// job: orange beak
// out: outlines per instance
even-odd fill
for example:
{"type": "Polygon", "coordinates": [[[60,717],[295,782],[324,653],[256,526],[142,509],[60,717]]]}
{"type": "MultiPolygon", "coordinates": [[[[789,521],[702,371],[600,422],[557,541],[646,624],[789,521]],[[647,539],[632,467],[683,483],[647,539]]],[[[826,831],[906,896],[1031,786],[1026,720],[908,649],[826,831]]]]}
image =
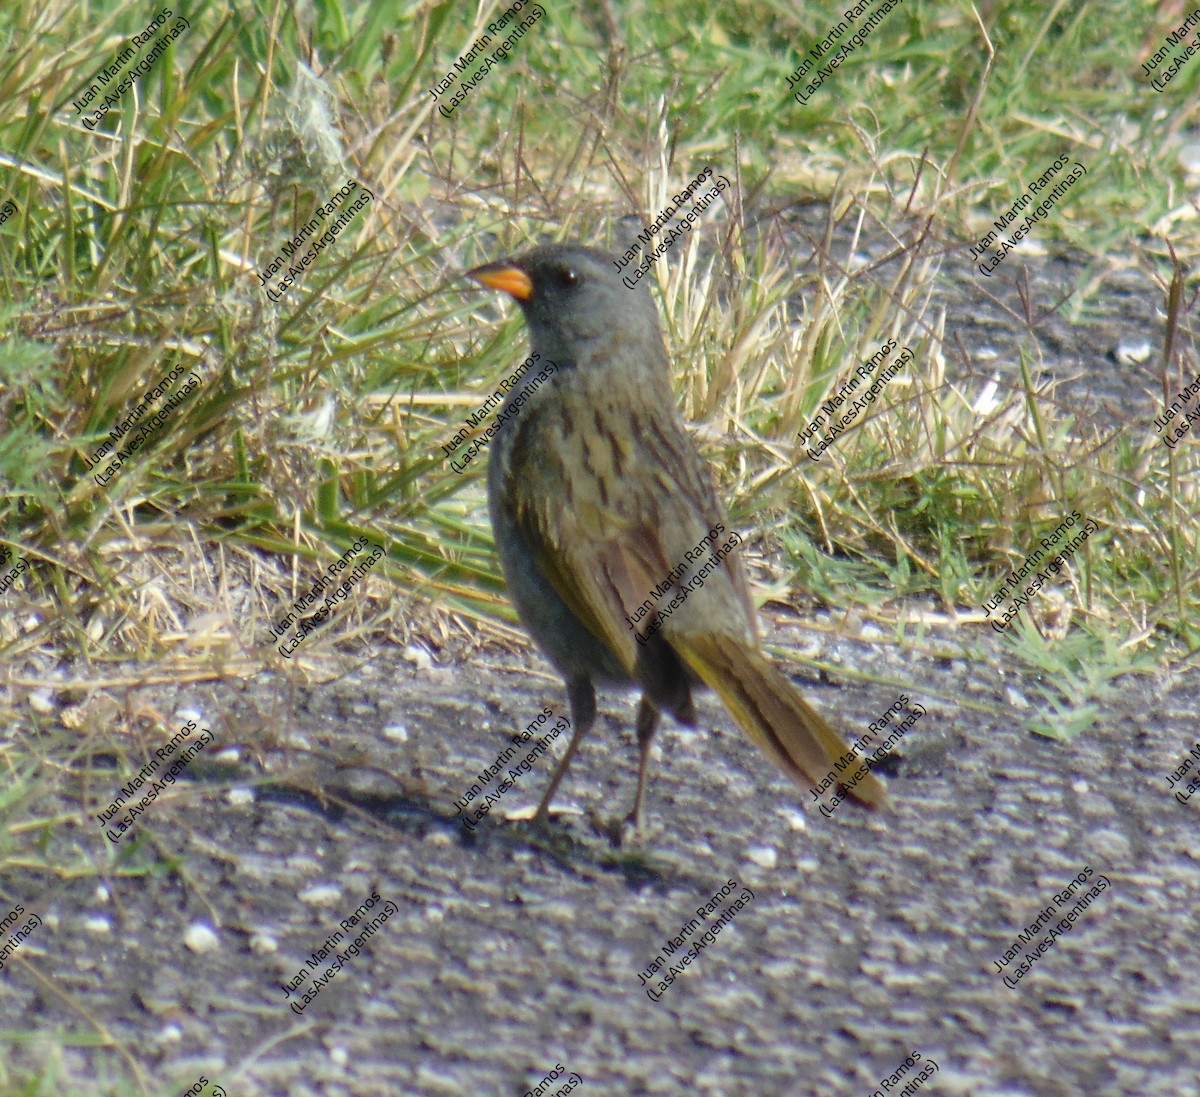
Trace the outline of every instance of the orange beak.
{"type": "Polygon", "coordinates": [[[526,273],[510,263],[502,261],[481,266],[467,272],[467,276],[475,280],[487,288],[501,290],[508,293],[519,301],[526,301],[533,295],[534,289],[533,283],[526,273]]]}

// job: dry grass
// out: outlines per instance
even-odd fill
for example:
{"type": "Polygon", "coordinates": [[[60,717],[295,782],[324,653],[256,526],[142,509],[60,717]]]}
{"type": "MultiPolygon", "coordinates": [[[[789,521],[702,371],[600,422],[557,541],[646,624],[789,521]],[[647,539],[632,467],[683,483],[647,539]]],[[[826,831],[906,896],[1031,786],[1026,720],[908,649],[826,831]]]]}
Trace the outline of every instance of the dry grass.
{"type": "MultiPolygon", "coordinates": [[[[1190,442],[1168,452],[1145,419],[1115,426],[1086,422],[1057,393],[1036,331],[1050,299],[1011,316],[1020,385],[997,387],[945,321],[946,255],[976,237],[1064,147],[1088,163],[1089,176],[1035,234],[1041,247],[1070,243],[1090,258],[1064,311],[1076,323],[1105,306],[1096,289],[1121,264],[1152,272],[1163,288],[1153,399],[1165,402],[1197,368],[1193,298],[1181,267],[1200,253],[1190,179],[1178,161],[1194,120],[1198,66],[1161,98],[1139,85],[1134,57],[1156,33],[1138,5],[991,5],[986,33],[967,6],[906,4],[804,109],[791,103],[785,78],[836,11],[769,3],[554,11],[449,121],[436,114],[428,88],[486,23],[441,5],[397,15],[388,5],[270,5],[250,23],[220,4],[204,7],[149,81],[92,134],[79,126],[70,103],[141,18],[129,5],[50,2],[0,13],[11,46],[0,63],[8,115],[0,124],[0,190],[19,210],[0,230],[0,418],[0,540],[30,564],[16,588],[0,595],[0,714],[14,733],[0,745],[0,872],[58,883],[99,869],[76,816],[41,815],[38,804],[91,764],[77,727],[105,725],[104,747],[128,767],[163,719],[128,708],[135,683],[250,675],[276,657],[267,626],[362,532],[386,545],[387,561],[303,648],[295,672],[320,677],[389,643],[454,654],[481,642],[521,643],[492,554],[478,467],[456,476],[440,448],[525,348],[520,318],[461,281],[465,267],[547,238],[579,238],[618,249],[707,163],[734,186],[654,271],[681,401],[750,545],[758,577],[775,598],[799,595],[889,625],[895,643],[920,643],[922,595],[975,655],[980,604],[1039,537],[1076,509],[1101,526],[1046,601],[1007,636],[1008,656],[1044,672],[1048,686],[1034,729],[1067,737],[1090,725],[1118,673],[1188,660],[1199,644],[1198,451],[1190,442]],[[97,486],[83,464],[134,397],[176,364],[202,375],[201,389],[110,484],[97,486]],[[795,440],[848,371],[891,336],[917,360],[817,463],[795,440]],[[266,299],[254,275],[347,176],[377,197],[280,303],[266,299]]],[[[19,1084],[0,1069],[0,1093],[69,1092],[58,1074],[19,1084]]]]}

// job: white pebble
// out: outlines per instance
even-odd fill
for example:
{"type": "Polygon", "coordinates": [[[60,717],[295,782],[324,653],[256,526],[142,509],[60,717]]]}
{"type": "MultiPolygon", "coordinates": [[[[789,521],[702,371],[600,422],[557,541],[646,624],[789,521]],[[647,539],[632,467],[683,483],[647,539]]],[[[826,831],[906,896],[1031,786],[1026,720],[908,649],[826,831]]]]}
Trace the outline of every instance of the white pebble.
{"type": "Polygon", "coordinates": [[[416,645],[410,644],[405,649],[403,654],[406,660],[414,664],[416,669],[422,671],[432,670],[434,664],[430,655],[426,650],[416,645]]]}
{"type": "Polygon", "coordinates": [[[1133,343],[1123,341],[1119,343],[1115,349],[1115,357],[1120,364],[1127,365],[1145,362],[1152,356],[1153,348],[1148,341],[1143,340],[1133,343]]]}
{"type": "Polygon", "coordinates": [[[278,940],[269,934],[263,933],[255,933],[251,938],[249,944],[251,950],[257,954],[262,955],[274,953],[278,950],[278,940]]]}
{"type": "Polygon", "coordinates": [[[804,815],[799,809],[777,810],[777,812],[788,824],[790,829],[794,831],[802,832],[807,830],[807,823],[804,815]]]}
{"type": "Polygon", "coordinates": [[[28,698],[30,707],[36,712],[45,715],[55,712],[56,706],[50,694],[44,691],[32,691],[28,698]]]}
{"type": "Polygon", "coordinates": [[[778,858],[775,848],[770,846],[755,846],[747,850],[747,859],[762,868],[769,870],[776,868],[778,858]]]}
{"type": "Polygon", "coordinates": [[[1006,688],[1006,695],[1009,705],[1014,708],[1024,710],[1030,708],[1030,704],[1023,694],[1010,686],[1006,688]]]}
{"type": "Polygon", "coordinates": [[[188,928],[184,936],[184,943],[193,952],[201,954],[216,950],[220,944],[217,934],[209,927],[201,923],[197,923],[188,928]]]}
{"type": "Polygon", "coordinates": [[[1184,171],[1191,175],[1200,174],[1200,145],[1193,143],[1189,143],[1181,146],[1177,154],[1177,160],[1184,171]]]}
{"type": "Polygon", "coordinates": [[[111,932],[111,924],[108,918],[96,916],[85,919],[84,924],[84,928],[89,932],[97,934],[106,934],[111,932]]]}
{"type": "Polygon", "coordinates": [[[102,883],[97,885],[94,894],[97,901],[101,903],[107,903],[110,898],[110,893],[106,886],[102,883]]]}
{"type": "Polygon", "coordinates": [[[390,740],[400,742],[406,742],[408,739],[408,731],[406,726],[399,724],[386,726],[383,730],[384,736],[390,740]]]}
{"type": "Polygon", "coordinates": [[[330,1049],[329,1055],[334,1064],[340,1067],[344,1067],[348,1064],[349,1056],[345,1047],[339,1045],[330,1049]]]}
{"type": "Polygon", "coordinates": [[[226,799],[231,805],[238,806],[243,806],[255,802],[255,793],[253,789],[237,787],[229,789],[226,794],[226,799]]]}
{"type": "Polygon", "coordinates": [[[341,889],[332,885],[317,885],[299,893],[298,897],[301,901],[312,905],[323,906],[330,906],[340,900],[342,895],[341,889]]]}

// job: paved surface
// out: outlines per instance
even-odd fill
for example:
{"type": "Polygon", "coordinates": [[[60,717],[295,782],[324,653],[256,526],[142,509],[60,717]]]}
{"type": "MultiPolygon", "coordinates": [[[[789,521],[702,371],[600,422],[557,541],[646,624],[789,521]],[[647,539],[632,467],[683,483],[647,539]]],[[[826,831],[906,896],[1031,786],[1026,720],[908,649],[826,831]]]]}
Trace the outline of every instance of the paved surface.
{"type": "MultiPolygon", "coordinates": [[[[1033,737],[1022,728],[1039,707],[1036,677],[1019,678],[1000,641],[982,630],[926,638],[943,653],[831,639],[790,625],[771,638],[883,681],[819,683],[791,664],[805,693],[859,734],[904,691],[926,710],[886,766],[897,810],[883,818],[843,805],[827,819],[740,736],[712,697],[701,702],[702,730],[667,728],[649,798],[649,829],[640,846],[615,847],[606,821],[626,811],[634,789],[633,699],[610,693],[559,797],[577,808],[544,836],[498,815],[534,803],[552,767],[541,759],[472,834],[455,819],[454,801],[544,707],[563,713],[563,690],[539,658],[500,655],[422,667],[385,645],[325,685],[263,673],[248,681],[112,689],[78,724],[95,758],[70,770],[51,757],[59,788],[33,810],[58,822],[11,833],[22,868],[0,882],[0,918],[18,902],[42,922],[0,973],[0,1029],[70,1033],[57,1075],[88,1093],[182,1093],[202,1075],[234,1096],[524,1095],[560,1071],[539,1093],[624,1094],[776,1095],[900,1093],[928,1062],[938,1068],[915,1092],[992,1097],[1076,1095],[1200,1097],[1197,912],[1200,874],[1195,802],[1180,806],[1165,783],[1199,736],[1200,673],[1124,680],[1097,724],[1072,745],[1033,737]],[[110,770],[112,743],[144,760],[164,741],[138,710],[157,710],[174,729],[192,712],[217,738],[134,826],[143,844],[114,851],[95,819],[130,775],[110,770]],[[1112,883],[1011,989],[995,968],[1016,939],[1084,868],[1112,883]],[[748,890],[752,897],[655,1003],[638,978],[729,880],[737,882],[713,917],[748,890]],[[298,1014],[283,990],[316,951],[353,942],[329,939],[372,896],[389,917],[298,1014]]],[[[1111,350],[1155,330],[1156,290],[1134,271],[1116,271],[1105,282],[1103,316],[1077,329],[1055,314],[1036,328],[1041,347],[1074,410],[1110,426],[1159,411],[1147,369],[1117,368],[1111,350]]],[[[1022,335],[999,303],[987,303],[966,265],[949,258],[938,294],[967,354],[947,358],[952,376],[1011,379],[1022,335]]],[[[1050,259],[1032,271],[1038,301],[1081,279],[1081,264],[1050,259]]],[[[9,1070],[53,1063],[59,1042],[13,1044],[9,1070]]],[[[0,686],[35,751],[25,695],[0,686]]],[[[1002,283],[987,288],[1012,306],[1016,290],[1002,283]]]]}
{"type": "MultiPolygon", "coordinates": [[[[1071,745],[1034,737],[1017,727],[1034,685],[1005,672],[998,647],[972,662],[823,637],[822,658],[904,683],[927,712],[896,749],[889,782],[897,810],[884,818],[844,805],[826,820],[735,731],[710,695],[697,732],[668,728],[650,792],[650,831],[640,849],[611,845],[602,818],[625,813],[636,776],[632,700],[611,693],[565,784],[561,801],[585,812],[559,820],[548,838],[490,816],[472,836],[454,818],[454,800],[544,705],[561,712],[562,694],[539,659],[502,656],[422,669],[388,649],[333,683],[301,687],[265,674],[248,683],[143,688],[128,698],[168,713],[194,708],[236,761],[208,750],[187,771],[200,779],[138,819],[147,844],[125,852],[99,890],[88,870],[47,890],[44,875],[18,872],[3,888],[44,921],[3,974],[0,1027],[106,1032],[164,1092],[180,1092],[201,1074],[235,1095],[526,1094],[557,1067],[582,1079],[581,1094],[873,1094],[913,1051],[922,1057],[891,1093],[931,1060],[938,1068],[920,1090],[959,1095],[1197,1095],[1200,1060],[1196,925],[1200,872],[1195,807],[1178,805],[1165,782],[1196,738],[1198,672],[1162,682],[1129,678],[1100,724],[1071,745]],[[373,891],[397,911],[297,1017],[282,986],[373,891]],[[1112,884],[1010,990],[995,969],[1006,950],[1086,865],[1112,884]],[[754,896],[655,1004],[637,977],[730,878],[754,896]],[[227,791],[265,781],[252,798],[227,791]]],[[[41,852],[60,863],[88,865],[107,847],[94,817],[112,789],[65,774],[58,808],[88,813],[41,852]]],[[[813,700],[859,730],[896,699],[894,685],[823,685],[793,672],[813,700]]],[[[124,1076],[133,1070],[117,1053],[81,1046],[67,1053],[66,1076],[94,1078],[101,1059],[124,1076]]],[[[545,759],[502,800],[503,809],[532,804],[550,768],[545,759]]],[[[775,642],[811,645],[814,635],[795,626],[774,631],[775,642]]],[[[16,1047],[12,1066],[39,1061],[40,1047],[16,1047]]]]}
{"type": "MultiPolygon", "coordinates": [[[[1086,436],[1090,425],[1128,427],[1144,418],[1147,437],[1155,436],[1151,419],[1162,409],[1161,357],[1165,328],[1165,289],[1139,268],[1133,254],[1093,257],[1044,239],[1010,255],[993,278],[979,276],[964,241],[935,234],[923,238],[925,223],[896,219],[884,227],[868,217],[857,238],[858,212],[853,207],[832,231],[833,257],[839,267],[860,270],[859,276],[888,287],[901,267],[900,249],[920,245],[919,256],[939,257],[937,282],[926,322],[933,325],[944,308],[946,343],[942,348],[948,374],[974,396],[992,378],[1019,389],[1021,354],[1027,357],[1034,386],[1057,382],[1050,400],[1076,419],[1080,433],[1086,436]],[[1138,356],[1135,362],[1124,356],[1131,350],[1138,356]]],[[[791,208],[780,224],[768,210],[757,230],[765,234],[781,233],[788,250],[814,264],[825,240],[828,211],[824,202],[791,208]]],[[[803,314],[802,290],[797,292],[796,315],[803,314]]],[[[1147,254],[1156,254],[1159,245],[1147,241],[1147,254]]]]}

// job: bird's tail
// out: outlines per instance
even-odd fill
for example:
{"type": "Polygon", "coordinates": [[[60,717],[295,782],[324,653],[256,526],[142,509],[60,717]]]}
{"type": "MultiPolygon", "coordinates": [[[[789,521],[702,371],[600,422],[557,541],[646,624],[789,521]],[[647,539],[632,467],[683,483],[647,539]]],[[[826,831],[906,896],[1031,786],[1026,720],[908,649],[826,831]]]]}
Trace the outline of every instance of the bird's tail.
{"type": "MultiPolygon", "coordinates": [[[[799,785],[816,786],[842,761],[847,779],[861,768],[852,754],[850,766],[844,763],[850,748],[819,713],[808,704],[792,684],[760,652],[730,636],[718,634],[676,635],[670,638],[671,646],[702,681],[716,691],[739,726],[799,785]]],[[[844,786],[851,795],[869,807],[886,807],[890,804],[884,784],[869,771],[855,782],[844,786]]]]}

